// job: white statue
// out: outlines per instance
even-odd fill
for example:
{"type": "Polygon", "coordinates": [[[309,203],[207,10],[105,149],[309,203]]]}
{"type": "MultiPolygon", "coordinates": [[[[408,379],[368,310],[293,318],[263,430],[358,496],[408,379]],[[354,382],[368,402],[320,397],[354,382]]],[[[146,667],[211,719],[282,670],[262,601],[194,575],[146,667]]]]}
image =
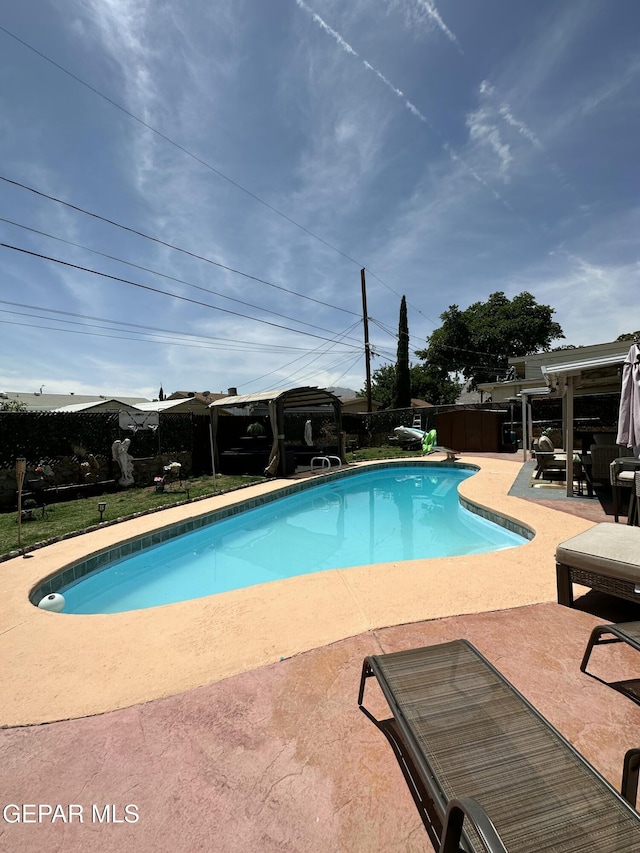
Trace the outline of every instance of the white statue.
{"type": "Polygon", "coordinates": [[[305,423],[304,432],[304,439],[307,446],[313,446],[313,440],[312,423],[309,418],[305,423]]]}
{"type": "Polygon", "coordinates": [[[131,441],[127,438],[122,441],[118,440],[114,441],[112,448],[112,457],[114,461],[117,461],[121,471],[121,477],[119,481],[119,485],[124,486],[129,486],[134,484],[133,473],[133,459],[128,452],[131,441]]]}

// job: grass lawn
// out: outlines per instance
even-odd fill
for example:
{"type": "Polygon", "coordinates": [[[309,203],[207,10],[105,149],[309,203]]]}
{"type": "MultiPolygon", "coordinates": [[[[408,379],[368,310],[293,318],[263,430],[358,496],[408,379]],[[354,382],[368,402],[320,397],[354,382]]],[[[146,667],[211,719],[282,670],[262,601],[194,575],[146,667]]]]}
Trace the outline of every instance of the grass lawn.
{"type": "MultiPolygon", "coordinates": [[[[188,483],[190,499],[231,491],[253,483],[263,481],[263,477],[248,475],[221,475],[216,478],[215,490],[211,476],[190,479],[181,486],[178,482],[167,486],[163,493],[156,492],[155,487],[131,488],[97,497],[82,498],[66,502],[47,505],[43,518],[40,509],[34,510],[34,519],[21,523],[21,549],[74,533],[83,531],[100,523],[98,501],[106,501],[106,509],[103,515],[103,522],[123,520],[138,513],[165,508],[188,499],[185,488],[188,483]]],[[[18,549],[18,535],[17,512],[0,513],[0,558],[18,549]]],[[[407,451],[392,445],[372,448],[363,448],[347,455],[347,462],[366,461],[417,455],[419,450],[407,451]]]]}
{"type": "Polygon", "coordinates": [[[385,445],[380,447],[364,448],[359,449],[353,452],[348,452],[346,455],[347,462],[358,461],[371,461],[401,457],[413,457],[422,455],[421,449],[417,448],[410,450],[403,449],[400,445],[385,445]]]}
{"type": "MultiPolygon", "coordinates": [[[[21,547],[25,547],[83,530],[99,524],[98,501],[106,501],[106,509],[103,515],[103,522],[121,520],[139,513],[168,507],[187,499],[185,487],[188,483],[190,499],[213,495],[237,489],[252,483],[263,481],[262,476],[233,476],[221,475],[216,478],[215,487],[211,476],[190,479],[181,485],[177,482],[167,486],[164,492],[156,492],[155,487],[132,488],[96,497],[85,498],[47,505],[42,518],[40,509],[34,510],[34,519],[21,523],[21,547]]],[[[0,557],[18,549],[17,511],[0,514],[0,557]]]]}

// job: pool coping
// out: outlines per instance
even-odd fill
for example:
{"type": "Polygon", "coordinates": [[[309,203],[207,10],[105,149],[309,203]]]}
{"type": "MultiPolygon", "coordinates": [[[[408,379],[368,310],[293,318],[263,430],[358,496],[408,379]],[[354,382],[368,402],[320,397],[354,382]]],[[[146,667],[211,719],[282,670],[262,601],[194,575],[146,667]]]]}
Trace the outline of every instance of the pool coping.
{"type": "MultiPolygon", "coordinates": [[[[44,612],[29,602],[29,596],[44,579],[94,553],[189,520],[293,490],[300,484],[285,480],[269,481],[190,505],[183,505],[59,542],[2,564],[0,574],[0,620],[5,629],[0,639],[5,671],[1,725],[27,725],[101,713],[181,692],[370,630],[443,616],[496,610],[555,599],[555,548],[559,542],[589,528],[593,523],[507,495],[518,471],[510,461],[469,457],[451,466],[475,467],[478,473],[459,484],[460,498],[475,512],[501,515],[514,525],[535,530],[534,539],[517,548],[469,556],[403,561],[319,572],[170,605],[106,615],[74,616],[44,612]]],[[[381,463],[358,463],[348,468],[405,465],[413,460],[405,458],[381,463]]],[[[418,457],[413,463],[430,465],[418,457]]],[[[438,466],[448,464],[432,458],[438,466]]]]}
{"type": "MultiPolygon", "coordinates": [[[[32,604],[37,605],[44,597],[60,591],[90,574],[150,547],[162,544],[182,535],[196,531],[215,523],[312,489],[318,485],[318,480],[314,478],[295,482],[268,493],[243,499],[239,502],[194,515],[181,522],[163,526],[143,535],[139,535],[120,541],[116,544],[89,554],[48,576],[30,590],[29,597],[32,604]]],[[[482,506],[459,495],[459,503],[467,510],[529,540],[533,538],[534,532],[530,527],[482,506]]],[[[369,464],[367,470],[387,470],[399,467],[423,470],[428,467],[465,469],[477,473],[477,466],[466,463],[440,462],[421,460],[408,460],[403,464],[399,461],[380,460],[369,464]]],[[[325,473],[322,483],[342,480],[358,474],[362,469],[352,468],[343,468],[325,473]]]]}

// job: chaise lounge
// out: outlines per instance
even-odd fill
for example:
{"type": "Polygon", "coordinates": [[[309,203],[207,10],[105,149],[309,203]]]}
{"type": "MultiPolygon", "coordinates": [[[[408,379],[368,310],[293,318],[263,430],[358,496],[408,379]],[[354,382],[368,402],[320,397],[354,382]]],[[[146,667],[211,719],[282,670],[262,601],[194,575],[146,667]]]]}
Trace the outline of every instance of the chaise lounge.
{"type": "Polygon", "coordinates": [[[573,583],[625,599],[640,603],[640,528],[603,522],[560,544],[556,550],[556,566],[558,603],[571,607],[573,603],[573,583]]]}
{"type": "Polygon", "coordinates": [[[636,801],[638,750],[630,750],[625,757],[623,797],[602,777],[469,642],[458,640],[444,644],[364,658],[358,701],[361,710],[384,733],[393,748],[429,836],[440,853],[467,851],[494,853],[538,853],[543,850],[571,853],[629,853],[640,850],[640,814],[630,805],[636,801]],[[393,716],[380,722],[363,704],[366,681],[375,676],[393,716]]]}

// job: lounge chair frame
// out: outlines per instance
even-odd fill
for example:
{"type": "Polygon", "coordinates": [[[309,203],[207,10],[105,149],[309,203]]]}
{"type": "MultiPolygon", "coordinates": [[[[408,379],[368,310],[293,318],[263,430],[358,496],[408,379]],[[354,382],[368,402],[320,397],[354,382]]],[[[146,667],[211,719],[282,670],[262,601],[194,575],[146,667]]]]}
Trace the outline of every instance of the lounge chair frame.
{"type": "MultiPolygon", "coordinates": [[[[466,640],[458,640],[440,645],[364,658],[357,705],[390,741],[429,836],[440,853],[467,851],[494,853],[516,853],[550,849],[573,853],[589,849],[590,853],[625,853],[640,849],[640,815],[506,679],[466,640]],[[372,676],[377,680],[393,718],[379,721],[363,704],[366,682],[372,676]]],[[[627,791],[632,797],[640,763],[640,750],[633,749],[625,765],[627,791]]]]}
{"type": "MultiPolygon", "coordinates": [[[[603,624],[595,626],[590,635],[580,667],[581,671],[589,675],[602,683],[607,683],[602,679],[586,671],[594,645],[606,645],[623,642],[635,650],[640,652],[640,621],[614,624],[603,624]]],[[[639,705],[640,699],[636,694],[625,688],[623,682],[610,685],[639,705]]],[[[630,802],[635,802],[637,792],[630,792],[630,802]]],[[[637,772],[635,779],[637,789],[637,772]]]]}

